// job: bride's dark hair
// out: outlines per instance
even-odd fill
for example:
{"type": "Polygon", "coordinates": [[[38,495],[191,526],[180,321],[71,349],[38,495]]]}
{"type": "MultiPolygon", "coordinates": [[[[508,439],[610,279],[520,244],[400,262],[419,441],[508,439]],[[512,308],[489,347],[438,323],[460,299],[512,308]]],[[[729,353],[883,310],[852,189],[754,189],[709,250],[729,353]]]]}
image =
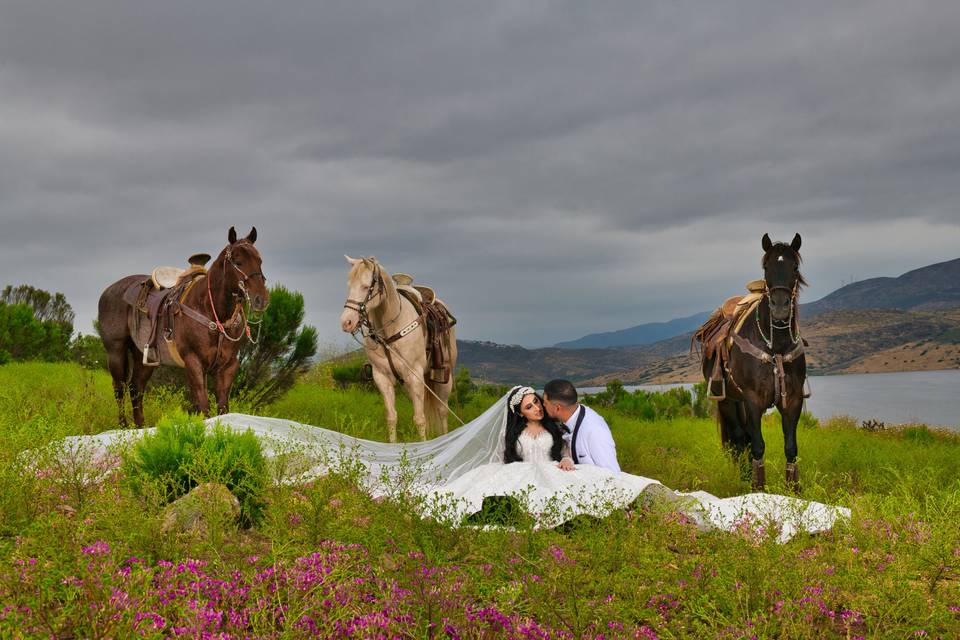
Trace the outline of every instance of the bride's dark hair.
{"type": "MultiPolygon", "coordinates": [[[[522,415],[520,404],[516,405],[516,411],[512,410],[510,401],[514,395],[508,396],[506,412],[507,411],[504,458],[504,463],[522,462],[523,458],[517,453],[517,440],[527,425],[527,419],[522,415]]],[[[550,454],[552,459],[559,462],[563,445],[563,439],[561,429],[555,420],[547,415],[545,408],[541,423],[547,431],[552,435],[553,441],[550,454]]],[[[533,393],[541,402],[543,408],[543,399],[539,394],[533,393]]],[[[513,392],[518,393],[522,389],[518,389],[513,392]]]]}

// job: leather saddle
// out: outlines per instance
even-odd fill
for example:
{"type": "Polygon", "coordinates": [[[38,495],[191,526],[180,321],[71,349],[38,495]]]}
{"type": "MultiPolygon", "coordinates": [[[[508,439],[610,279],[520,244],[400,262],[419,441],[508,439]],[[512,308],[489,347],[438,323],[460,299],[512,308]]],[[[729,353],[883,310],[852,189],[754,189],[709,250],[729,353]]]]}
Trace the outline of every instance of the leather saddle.
{"type": "MultiPolygon", "coordinates": [[[[728,358],[730,349],[733,343],[733,335],[738,334],[747,320],[755,311],[763,297],[765,289],[764,280],[754,280],[747,284],[748,295],[728,297],[711,315],[693,335],[691,342],[691,351],[699,342],[701,362],[715,357],[710,378],[708,391],[712,394],[712,382],[723,382],[723,367],[728,358]]],[[[716,399],[724,399],[725,389],[717,396],[713,395],[709,397],[716,399]]]]}
{"type": "Polygon", "coordinates": [[[450,345],[450,329],[458,322],[448,308],[436,295],[433,288],[412,284],[412,277],[406,274],[398,273],[392,276],[397,285],[398,292],[412,303],[426,328],[426,342],[427,358],[431,368],[429,380],[443,385],[449,381],[452,368],[450,345]]]}
{"type": "Polygon", "coordinates": [[[183,368],[184,364],[177,351],[173,336],[175,320],[181,309],[180,304],[190,290],[207,272],[203,265],[211,258],[208,254],[195,254],[189,258],[190,267],[186,270],[175,267],[159,267],[153,270],[149,276],[142,276],[124,291],[122,298],[131,308],[128,321],[131,336],[143,356],[142,363],[146,366],[158,366],[162,364],[172,364],[183,368]]]}

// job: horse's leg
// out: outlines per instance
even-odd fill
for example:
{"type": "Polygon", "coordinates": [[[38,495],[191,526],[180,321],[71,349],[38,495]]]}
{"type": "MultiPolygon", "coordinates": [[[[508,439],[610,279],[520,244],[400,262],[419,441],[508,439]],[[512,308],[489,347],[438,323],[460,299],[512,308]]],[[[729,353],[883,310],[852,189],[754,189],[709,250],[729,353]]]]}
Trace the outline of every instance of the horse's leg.
{"type": "Polygon", "coordinates": [[[395,407],[395,397],[394,378],[374,365],[373,370],[373,379],[383,398],[385,407],[385,414],[388,430],[389,442],[394,443],[397,441],[397,415],[395,407]]]}
{"type": "Polygon", "coordinates": [[[800,493],[799,472],[796,462],[798,451],[796,435],[798,423],[802,412],[803,402],[802,397],[790,398],[790,403],[780,409],[784,442],[784,449],[786,460],[786,485],[796,493],[800,493]]]}
{"type": "Polygon", "coordinates": [[[765,447],[761,427],[764,409],[753,402],[745,401],[743,405],[746,414],[747,424],[747,432],[750,439],[751,448],[752,488],[760,491],[765,485],[765,469],[764,465],[765,447]]]}
{"type": "Polygon", "coordinates": [[[147,383],[154,371],[153,367],[144,366],[141,359],[135,357],[131,360],[133,365],[130,386],[130,391],[134,422],[138,428],[142,428],[144,424],[143,400],[147,383]]]}
{"type": "Polygon", "coordinates": [[[406,378],[405,385],[412,402],[414,411],[413,420],[417,428],[421,442],[426,440],[426,433],[427,421],[425,407],[425,396],[427,392],[423,381],[412,375],[406,378]]]}
{"type": "Polygon", "coordinates": [[[113,385],[115,399],[118,407],[119,419],[118,425],[122,428],[127,428],[127,423],[124,406],[126,391],[128,387],[129,371],[129,364],[126,346],[122,342],[118,344],[111,343],[110,347],[107,352],[107,362],[113,385]]]}
{"type": "Polygon", "coordinates": [[[202,413],[204,416],[209,417],[209,399],[206,384],[206,378],[204,368],[198,357],[193,353],[183,356],[187,384],[193,398],[193,408],[196,413],[202,413]]]}
{"type": "Polygon", "coordinates": [[[214,392],[217,402],[218,416],[229,412],[229,393],[233,382],[239,370],[240,365],[238,359],[231,359],[220,369],[214,377],[214,392]]]}
{"type": "Polygon", "coordinates": [[[434,398],[434,403],[437,423],[441,434],[448,434],[448,401],[452,390],[453,382],[452,374],[448,383],[440,386],[436,391],[439,399],[434,398]]]}

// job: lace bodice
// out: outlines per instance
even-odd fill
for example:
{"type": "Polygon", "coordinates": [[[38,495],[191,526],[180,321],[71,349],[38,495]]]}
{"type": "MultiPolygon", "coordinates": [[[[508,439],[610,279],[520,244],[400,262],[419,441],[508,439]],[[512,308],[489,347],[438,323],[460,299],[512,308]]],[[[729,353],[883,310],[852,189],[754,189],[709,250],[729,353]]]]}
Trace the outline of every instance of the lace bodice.
{"type": "Polygon", "coordinates": [[[535,437],[528,435],[525,430],[518,437],[516,446],[518,454],[524,462],[528,462],[541,463],[545,464],[554,462],[551,457],[551,449],[553,445],[553,437],[549,432],[543,431],[535,437]]]}

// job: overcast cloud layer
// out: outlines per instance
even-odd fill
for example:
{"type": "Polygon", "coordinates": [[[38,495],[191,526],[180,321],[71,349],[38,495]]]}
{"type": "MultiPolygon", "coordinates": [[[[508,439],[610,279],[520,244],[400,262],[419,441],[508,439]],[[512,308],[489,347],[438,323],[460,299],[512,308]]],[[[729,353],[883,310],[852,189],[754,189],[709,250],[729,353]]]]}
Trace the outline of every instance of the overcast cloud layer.
{"type": "Polygon", "coordinates": [[[459,336],[535,346],[707,310],[759,274],[760,235],[786,240],[801,232],[809,302],[855,278],[889,275],[960,256],[960,2],[939,2],[464,2],[246,2],[237,0],[144,2],[0,0],[0,285],[25,283],[65,293],[77,312],[77,329],[90,333],[99,293],[112,280],[162,264],[183,264],[191,252],[219,252],[232,224],[243,234],[256,224],[267,277],[304,293],[309,321],[327,343],[344,343],[337,321],[347,289],[344,255],[376,255],[384,265],[435,286],[459,318],[459,336]]]}

